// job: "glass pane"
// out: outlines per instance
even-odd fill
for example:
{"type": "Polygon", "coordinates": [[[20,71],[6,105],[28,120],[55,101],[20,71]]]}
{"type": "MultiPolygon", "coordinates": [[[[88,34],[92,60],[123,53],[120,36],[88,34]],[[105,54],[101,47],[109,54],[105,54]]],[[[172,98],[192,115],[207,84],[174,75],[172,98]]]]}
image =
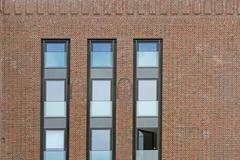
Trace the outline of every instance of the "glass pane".
{"type": "Polygon", "coordinates": [[[47,68],[54,67],[66,67],[66,52],[45,52],[45,67],[49,67],[47,68]]]}
{"type": "Polygon", "coordinates": [[[112,158],[112,151],[90,151],[90,160],[111,160],[112,158]]]}
{"type": "Polygon", "coordinates": [[[158,67],[158,52],[137,52],[137,67],[158,67]]]}
{"type": "Polygon", "coordinates": [[[136,153],[136,160],[158,160],[158,150],[137,150],[136,153]]]}
{"type": "Polygon", "coordinates": [[[46,46],[46,51],[49,52],[64,52],[65,50],[65,43],[47,43],[46,46]]]}
{"type": "Polygon", "coordinates": [[[157,142],[156,144],[157,141],[156,136],[157,138],[157,133],[156,129],[139,129],[138,132],[138,140],[137,138],[138,142],[138,147],[137,145],[138,150],[157,150],[157,145],[156,147],[157,142]]]}
{"type": "Polygon", "coordinates": [[[52,81],[46,81],[46,101],[64,101],[65,99],[65,82],[63,81],[54,81],[50,80],[52,81]]]}
{"type": "Polygon", "coordinates": [[[137,101],[137,116],[158,116],[158,101],[137,101]]]}
{"type": "Polygon", "coordinates": [[[112,67],[112,52],[92,52],[91,62],[91,66],[94,67],[112,67]]]}
{"type": "Polygon", "coordinates": [[[45,151],[44,154],[44,160],[65,160],[65,151],[45,151]]]}
{"type": "Polygon", "coordinates": [[[92,83],[92,100],[95,101],[110,101],[111,99],[111,81],[109,80],[93,80],[92,83]]]}
{"type": "Polygon", "coordinates": [[[92,130],[92,142],[91,140],[92,145],[91,143],[92,149],[93,151],[98,150],[103,151],[103,150],[107,151],[105,150],[110,150],[110,130],[92,130]]]}
{"type": "Polygon", "coordinates": [[[138,83],[138,99],[141,100],[157,100],[157,81],[155,80],[139,80],[138,83]]]}
{"type": "Polygon", "coordinates": [[[45,109],[44,107],[45,117],[65,117],[66,115],[66,102],[46,102],[44,103],[45,109]]]}
{"type": "Polygon", "coordinates": [[[92,43],[92,51],[95,52],[111,52],[112,50],[112,43],[110,42],[111,43],[97,42],[96,43],[92,43]]]}
{"type": "Polygon", "coordinates": [[[91,101],[91,109],[90,111],[91,117],[108,117],[112,116],[112,102],[110,101],[91,101]]]}
{"type": "Polygon", "coordinates": [[[51,130],[46,131],[46,147],[47,151],[49,149],[64,149],[64,131],[58,130],[51,130]]]}
{"type": "Polygon", "coordinates": [[[139,49],[138,47],[138,51],[143,52],[153,52],[158,50],[157,46],[157,42],[139,42],[138,45],[139,49]]]}

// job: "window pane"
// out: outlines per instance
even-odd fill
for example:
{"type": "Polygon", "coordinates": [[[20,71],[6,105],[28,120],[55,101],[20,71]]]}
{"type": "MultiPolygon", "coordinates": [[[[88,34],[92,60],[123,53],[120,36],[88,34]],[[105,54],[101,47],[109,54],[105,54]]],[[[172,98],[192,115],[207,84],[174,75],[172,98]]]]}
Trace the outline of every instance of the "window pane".
{"type": "Polygon", "coordinates": [[[104,117],[108,116],[108,117],[112,116],[112,102],[110,101],[92,101],[91,103],[91,107],[90,111],[91,117],[104,117]]]}
{"type": "Polygon", "coordinates": [[[66,155],[65,151],[45,151],[44,154],[44,160],[65,160],[66,155]]]}
{"type": "Polygon", "coordinates": [[[45,52],[45,67],[66,67],[66,52],[45,52]]]}
{"type": "Polygon", "coordinates": [[[66,115],[66,102],[45,102],[44,104],[45,108],[44,111],[45,113],[45,117],[65,117],[66,115]]]}
{"type": "Polygon", "coordinates": [[[157,81],[155,80],[139,80],[138,83],[138,99],[141,100],[157,100],[157,81]]]}
{"type": "Polygon", "coordinates": [[[90,151],[90,160],[112,160],[112,151],[90,151]]]}
{"type": "Polygon", "coordinates": [[[137,101],[137,116],[158,116],[158,101],[137,101]]]}
{"type": "Polygon", "coordinates": [[[112,52],[92,52],[91,62],[91,66],[94,67],[112,67],[112,52]]]}
{"type": "Polygon", "coordinates": [[[159,160],[158,155],[158,150],[137,150],[136,153],[136,160],[159,160]]]}
{"type": "Polygon", "coordinates": [[[63,81],[46,81],[46,101],[64,101],[65,97],[65,82],[63,81]]]}
{"type": "Polygon", "coordinates": [[[110,130],[92,130],[92,143],[91,147],[92,145],[92,150],[110,150],[110,130]]]}
{"type": "Polygon", "coordinates": [[[157,138],[157,133],[156,129],[151,129],[145,130],[147,129],[142,130],[144,129],[139,129],[138,132],[138,150],[156,150],[157,148],[156,143],[157,145],[156,141],[157,143],[156,136],[157,138]]]}
{"type": "Polygon", "coordinates": [[[100,42],[96,43],[92,43],[92,51],[95,52],[111,52],[112,51],[111,47],[112,49],[112,43],[107,43],[100,42]]]}
{"type": "Polygon", "coordinates": [[[157,42],[139,42],[138,45],[139,49],[138,47],[138,51],[143,52],[156,52],[158,50],[157,47],[157,42]]]}
{"type": "Polygon", "coordinates": [[[47,43],[46,46],[46,51],[49,52],[64,52],[65,50],[65,43],[47,43]]]}
{"type": "Polygon", "coordinates": [[[47,132],[46,130],[46,149],[64,149],[64,131],[56,130],[52,131],[48,130],[47,132]]]}
{"type": "Polygon", "coordinates": [[[158,52],[138,52],[137,55],[138,53],[137,58],[137,67],[158,67],[158,52]]]}
{"type": "Polygon", "coordinates": [[[92,83],[92,100],[95,101],[110,101],[111,99],[111,81],[109,80],[93,80],[92,83]]]}

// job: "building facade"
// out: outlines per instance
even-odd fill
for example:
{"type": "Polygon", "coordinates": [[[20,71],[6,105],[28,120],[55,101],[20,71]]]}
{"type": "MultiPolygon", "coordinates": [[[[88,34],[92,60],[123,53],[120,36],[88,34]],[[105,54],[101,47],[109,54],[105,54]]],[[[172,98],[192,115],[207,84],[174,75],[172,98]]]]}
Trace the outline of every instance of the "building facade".
{"type": "Polygon", "coordinates": [[[238,73],[240,69],[240,25],[239,21],[240,9],[240,0],[116,0],[0,0],[0,112],[0,160],[162,160],[240,160],[240,142],[240,106],[240,78],[238,73]]]}

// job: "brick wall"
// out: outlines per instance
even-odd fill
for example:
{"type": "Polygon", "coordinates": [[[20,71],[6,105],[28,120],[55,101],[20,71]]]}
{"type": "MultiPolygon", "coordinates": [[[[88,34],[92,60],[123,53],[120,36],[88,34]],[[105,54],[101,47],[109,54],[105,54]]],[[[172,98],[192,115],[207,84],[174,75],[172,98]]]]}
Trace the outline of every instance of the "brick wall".
{"type": "Polygon", "coordinates": [[[163,38],[163,145],[162,158],[168,160],[240,160],[240,107],[240,84],[238,72],[240,68],[240,37],[239,22],[240,4],[239,0],[154,0],[131,1],[95,0],[51,0],[0,0],[1,19],[0,30],[3,47],[3,96],[1,108],[1,147],[0,160],[39,160],[40,156],[40,99],[41,77],[41,38],[71,38],[71,87],[70,112],[70,160],[86,160],[87,76],[87,38],[117,38],[117,83],[116,152],[117,160],[132,160],[132,116],[133,108],[132,103],[133,89],[133,38],[163,38]]]}

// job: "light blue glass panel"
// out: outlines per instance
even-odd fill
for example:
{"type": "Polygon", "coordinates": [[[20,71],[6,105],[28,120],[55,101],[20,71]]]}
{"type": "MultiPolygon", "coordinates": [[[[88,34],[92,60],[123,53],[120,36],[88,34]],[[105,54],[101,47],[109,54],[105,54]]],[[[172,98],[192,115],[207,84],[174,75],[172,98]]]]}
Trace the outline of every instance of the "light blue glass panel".
{"type": "Polygon", "coordinates": [[[64,147],[64,130],[46,130],[46,149],[51,149],[53,150],[58,149],[62,149],[63,151],[64,147]]]}
{"type": "Polygon", "coordinates": [[[45,151],[44,154],[44,160],[65,160],[66,158],[65,151],[45,151]]]}
{"type": "Polygon", "coordinates": [[[65,99],[65,81],[61,80],[62,81],[58,80],[54,81],[55,80],[47,80],[46,83],[46,101],[54,101],[52,102],[60,101],[64,101],[65,99]]]}
{"type": "Polygon", "coordinates": [[[51,68],[62,67],[66,67],[66,52],[45,52],[45,68],[49,68],[53,67],[51,68]]]}
{"type": "Polygon", "coordinates": [[[112,115],[112,102],[110,101],[91,101],[91,106],[90,113],[91,117],[111,117],[112,115]]]}
{"type": "Polygon", "coordinates": [[[137,116],[158,116],[158,101],[137,101],[137,116]]]}
{"type": "Polygon", "coordinates": [[[138,83],[138,99],[144,101],[144,100],[148,100],[152,101],[157,100],[157,81],[155,80],[139,80],[138,83]]]}
{"type": "Polygon", "coordinates": [[[138,51],[143,52],[154,52],[155,50],[155,53],[158,49],[157,48],[157,42],[139,42],[138,45],[139,49],[138,47],[138,51]]]}
{"type": "Polygon", "coordinates": [[[137,52],[137,67],[158,67],[158,52],[137,52]]]}
{"type": "Polygon", "coordinates": [[[110,140],[111,142],[110,134],[110,130],[108,129],[104,130],[92,130],[92,137],[91,141],[92,145],[91,143],[92,150],[97,151],[103,151],[110,150],[110,140]]]}
{"type": "Polygon", "coordinates": [[[112,67],[112,52],[92,52],[91,55],[92,53],[91,60],[91,66],[94,67],[112,67]]]}
{"type": "Polygon", "coordinates": [[[65,43],[47,43],[46,46],[46,51],[49,52],[64,52],[65,50],[65,43]]]}
{"type": "Polygon", "coordinates": [[[110,101],[111,97],[111,81],[109,80],[93,80],[92,83],[92,100],[97,101],[110,101]]]}
{"type": "Polygon", "coordinates": [[[44,105],[45,109],[44,107],[44,116],[47,117],[65,117],[66,115],[66,102],[45,102],[44,105]]]}
{"type": "Polygon", "coordinates": [[[108,43],[99,42],[95,43],[92,43],[92,51],[95,52],[95,51],[98,52],[111,52],[112,50],[112,43],[108,43]]]}
{"type": "Polygon", "coordinates": [[[136,160],[158,160],[158,150],[137,150],[136,153],[136,160]]]}
{"type": "Polygon", "coordinates": [[[90,160],[111,160],[112,158],[112,151],[90,151],[90,160]]]}

